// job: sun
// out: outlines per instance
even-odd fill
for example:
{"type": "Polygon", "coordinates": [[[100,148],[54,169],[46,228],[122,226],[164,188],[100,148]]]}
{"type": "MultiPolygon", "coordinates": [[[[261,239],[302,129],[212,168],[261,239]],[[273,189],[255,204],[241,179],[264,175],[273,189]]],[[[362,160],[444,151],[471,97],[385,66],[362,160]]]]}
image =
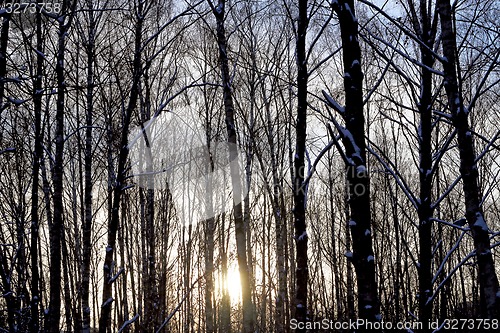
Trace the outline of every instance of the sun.
{"type": "Polygon", "coordinates": [[[227,279],[226,284],[228,293],[230,297],[232,303],[236,303],[240,301],[241,299],[241,288],[240,275],[237,267],[229,267],[228,270],[227,279]]]}

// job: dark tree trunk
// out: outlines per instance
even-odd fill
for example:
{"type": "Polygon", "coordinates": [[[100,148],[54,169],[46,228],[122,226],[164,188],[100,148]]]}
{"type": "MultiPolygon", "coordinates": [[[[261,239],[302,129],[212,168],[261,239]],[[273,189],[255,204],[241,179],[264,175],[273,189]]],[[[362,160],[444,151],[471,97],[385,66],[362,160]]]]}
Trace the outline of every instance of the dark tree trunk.
{"type": "Polygon", "coordinates": [[[444,58],[443,62],[444,78],[444,84],[448,98],[448,105],[450,109],[453,123],[457,131],[457,136],[460,159],[460,170],[464,191],[467,222],[472,230],[478,266],[480,297],[481,318],[499,318],[499,307],[500,301],[499,284],[492,255],[488,229],[481,206],[481,195],[478,184],[478,173],[473,141],[468,118],[468,111],[464,106],[463,96],[461,94],[457,72],[459,61],[456,56],[457,52],[456,37],[453,29],[452,12],[450,2],[446,0],[438,0],[437,4],[441,21],[442,41],[444,58]]]}
{"type": "Polygon", "coordinates": [[[229,70],[229,62],[227,52],[227,41],[224,23],[225,9],[225,0],[219,0],[217,7],[212,9],[217,22],[217,41],[219,49],[219,58],[223,89],[223,94],[226,124],[228,136],[229,152],[231,179],[233,190],[233,207],[238,264],[242,290],[243,316],[243,332],[249,333],[254,331],[252,292],[251,288],[250,273],[247,260],[247,252],[246,233],[243,215],[241,192],[241,179],[238,161],[237,142],[237,135],[235,121],[231,81],[229,70]]]}
{"type": "Polygon", "coordinates": [[[421,68],[420,93],[418,104],[418,111],[420,115],[420,123],[417,135],[419,142],[419,169],[420,199],[418,203],[419,231],[419,265],[418,269],[419,279],[419,319],[423,324],[422,333],[430,330],[428,324],[432,318],[432,302],[428,302],[432,294],[432,223],[433,211],[431,202],[432,198],[432,153],[431,149],[432,131],[432,105],[433,101],[432,90],[433,86],[432,79],[432,74],[428,68],[432,68],[434,64],[434,58],[431,51],[434,43],[436,32],[436,25],[432,21],[432,13],[428,12],[428,5],[426,0],[420,0],[420,17],[418,17],[411,1],[409,3],[413,27],[422,44],[420,48],[421,62],[426,66],[421,68]]]}
{"type": "MultiPolygon", "coordinates": [[[[212,178],[207,176],[206,181],[205,214],[207,218],[204,222],[205,244],[205,279],[206,283],[205,294],[205,327],[207,333],[214,333],[216,330],[215,326],[214,297],[214,242],[215,222],[213,202],[212,192],[213,186],[212,178]]],[[[205,107],[205,117],[206,125],[205,132],[209,162],[206,166],[207,175],[215,171],[212,155],[211,148],[212,137],[211,136],[212,131],[211,124],[212,114],[209,102],[209,96],[205,86],[203,95],[205,107]]]]}
{"type": "Polygon", "coordinates": [[[0,40],[0,116],[5,108],[7,107],[7,103],[4,104],[5,94],[5,86],[7,70],[7,50],[9,38],[9,31],[11,15],[6,13],[1,17],[2,21],[0,40]]]}
{"type": "Polygon", "coordinates": [[[372,321],[381,321],[377,291],[374,256],[372,241],[372,236],[369,175],[367,169],[365,134],[365,120],[363,110],[363,74],[361,68],[361,52],[358,40],[358,23],[355,15],[354,0],[338,1],[334,8],[338,15],[340,26],[343,51],[344,82],[345,96],[345,110],[343,114],[346,127],[342,136],[348,161],[346,168],[348,187],[348,198],[350,209],[350,220],[349,224],[352,237],[352,245],[353,251],[351,259],[356,273],[358,294],[358,317],[372,321]]]}
{"type": "Polygon", "coordinates": [[[294,227],[295,233],[294,237],[296,246],[296,286],[294,304],[294,318],[299,322],[307,322],[308,274],[307,248],[308,238],[306,230],[306,218],[305,214],[307,189],[304,185],[305,171],[305,159],[307,128],[307,86],[308,80],[306,50],[306,34],[309,21],[307,10],[307,0],[301,0],[298,2],[299,10],[299,15],[296,33],[297,85],[297,107],[296,130],[296,145],[294,159],[294,174],[293,191],[294,207],[293,211],[294,215],[294,227]]]}
{"type": "Polygon", "coordinates": [[[87,50],[87,86],[85,144],[84,165],[85,178],[84,193],[84,204],[85,208],[83,225],[82,230],[83,253],[81,273],[82,275],[81,297],[82,315],[82,333],[90,333],[91,315],[89,295],[90,281],[91,244],[92,226],[92,192],[93,188],[92,183],[92,130],[94,107],[94,72],[95,50],[95,36],[96,24],[93,9],[93,0],[88,0],[87,5],[89,9],[89,20],[87,50]]]}
{"type": "Polygon", "coordinates": [[[112,192],[113,201],[112,199],[111,215],[108,224],[108,230],[107,243],[103,269],[104,282],[103,285],[101,314],[99,320],[99,333],[107,333],[111,325],[111,310],[113,301],[112,292],[112,288],[114,273],[113,269],[115,265],[114,258],[114,253],[116,245],[116,239],[120,218],[120,205],[123,190],[125,186],[126,174],[126,165],[129,153],[128,142],[128,133],[132,114],[136,107],[139,95],[139,83],[142,72],[141,52],[142,42],[142,34],[144,18],[143,8],[144,2],[139,0],[137,8],[135,32],[134,59],[133,58],[132,83],[129,100],[127,107],[124,111],[123,124],[120,142],[120,149],[118,161],[118,168],[112,192]]]}
{"type": "Polygon", "coordinates": [[[42,93],[43,59],[42,55],[43,51],[42,20],[41,13],[36,13],[36,48],[37,52],[33,99],[35,120],[34,121],[35,136],[33,159],[33,180],[31,197],[32,201],[31,214],[32,218],[31,229],[30,256],[31,254],[31,305],[30,312],[31,316],[30,321],[30,333],[39,333],[39,305],[40,301],[39,282],[38,251],[39,223],[38,207],[39,205],[39,187],[40,165],[41,157],[43,153],[41,129],[42,99],[42,93]]]}
{"type": "Polygon", "coordinates": [[[64,212],[63,199],[63,184],[64,172],[63,168],[64,158],[64,119],[66,87],[65,78],[64,67],[66,49],[66,36],[69,26],[64,20],[60,20],[59,25],[57,61],[55,68],[57,79],[57,90],[55,142],[55,159],[53,171],[53,204],[54,214],[49,228],[50,240],[50,287],[49,306],[45,330],[51,333],[59,333],[59,329],[61,312],[61,266],[62,262],[61,243],[61,237],[63,233],[64,212]]]}

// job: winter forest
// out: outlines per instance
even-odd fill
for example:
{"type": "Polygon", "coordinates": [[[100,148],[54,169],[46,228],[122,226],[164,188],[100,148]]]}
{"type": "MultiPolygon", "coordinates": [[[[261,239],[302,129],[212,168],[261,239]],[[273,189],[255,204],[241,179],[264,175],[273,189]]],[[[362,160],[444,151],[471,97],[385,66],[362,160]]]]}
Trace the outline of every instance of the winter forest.
{"type": "Polygon", "coordinates": [[[500,326],[500,83],[500,3],[495,0],[135,0],[6,0],[0,4],[0,333],[233,332],[495,332],[500,326]]]}

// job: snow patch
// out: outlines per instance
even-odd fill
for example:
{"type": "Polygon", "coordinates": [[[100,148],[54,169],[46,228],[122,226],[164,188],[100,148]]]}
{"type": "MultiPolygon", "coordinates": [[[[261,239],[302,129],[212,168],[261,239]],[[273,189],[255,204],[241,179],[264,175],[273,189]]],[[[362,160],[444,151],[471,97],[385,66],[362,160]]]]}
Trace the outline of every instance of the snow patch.
{"type": "Polygon", "coordinates": [[[350,251],[346,251],[344,255],[348,258],[352,258],[353,257],[353,253],[350,251]]]}
{"type": "Polygon", "coordinates": [[[366,304],[365,309],[370,309],[373,307],[371,305],[367,305],[366,304]]]}
{"type": "Polygon", "coordinates": [[[476,221],[474,224],[475,227],[479,227],[483,230],[487,232],[488,230],[487,224],[486,223],[484,219],[482,214],[480,212],[476,212],[476,221]]]}
{"type": "Polygon", "coordinates": [[[366,229],[365,232],[365,236],[367,236],[371,235],[371,231],[368,229],[366,229]]]}
{"type": "Polygon", "coordinates": [[[367,171],[365,166],[363,165],[359,165],[358,167],[357,165],[356,172],[358,177],[365,176],[367,171]]]}
{"type": "Polygon", "coordinates": [[[343,107],[334,99],[327,93],[323,90],[322,92],[327,101],[330,106],[334,108],[337,112],[343,113],[345,112],[345,108],[343,107]]]}
{"type": "Polygon", "coordinates": [[[219,3],[215,9],[216,13],[219,15],[221,15],[223,11],[223,7],[222,3],[219,3]]]}
{"type": "Polygon", "coordinates": [[[355,221],[354,220],[350,220],[349,222],[349,226],[351,226],[352,227],[357,225],[355,221]]]}
{"type": "Polygon", "coordinates": [[[298,238],[299,241],[301,241],[305,239],[307,239],[308,236],[306,231],[304,231],[298,238]]]}
{"type": "Polygon", "coordinates": [[[112,303],[112,302],[115,300],[111,297],[109,298],[103,303],[101,307],[104,307],[112,303]]]}
{"type": "Polygon", "coordinates": [[[345,3],[345,8],[349,13],[351,15],[351,19],[353,22],[357,22],[357,18],[355,16],[348,3],[345,3]]]}
{"type": "Polygon", "coordinates": [[[374,256],[371,255],[367,257],[367,262],[375,261],[374,260],[374,256]]]}

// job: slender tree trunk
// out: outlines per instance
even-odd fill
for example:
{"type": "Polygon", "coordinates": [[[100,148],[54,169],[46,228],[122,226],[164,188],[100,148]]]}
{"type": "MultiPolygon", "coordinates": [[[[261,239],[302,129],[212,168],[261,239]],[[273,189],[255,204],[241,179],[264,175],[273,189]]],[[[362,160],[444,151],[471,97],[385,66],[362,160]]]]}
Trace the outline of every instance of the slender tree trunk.
{"type": "Polygon", "coordinates": [[[63,288],[64,306],[65,323],[64,327],[69,331],[74,331],[72,324],[71,316],[75,309],[74,305],[71,301],[71,291],[74,290],[72,280],[71,274],[68,267],[69,265],[69,256],[66,241],[66,233],[63,227],[61,235],[61,242],[62,262],[63,276],[62,280],[63,284],[63,288]]]}
{"type": "Polygon", "coordinates": [[[428,324],[432,318],[433,303],[428,301],[432,294],[432,219],[433,215],[432,202],[432,150],[432,104],[433,100],[432,91],[433,87],[432,74],[428,68],[432,68],[434,64],[434,59],[431,51],[434,43],[436,32],[436,26],[432,22],[432,13],[428,12],[428,5],[426,0],[420,0],[420,20],[410,0],[409,5],[414,29],[421,41],[420,51],[421,61],[425,66],[421,68],[420,93],[418,108],[420,116],[420,123],[417,135],[419,142],[419,169],[420,199],[418,203],[419,231],[419,265],[418,269],[419,279],[419,319],[423,324],[422,332],[428,332],[430,329],[428,324]]]}
{"type": "MultiPolygon", "coordinates": [[[[46,325],[46,330],[51,333],[59,333],[59,329],[61,312],[61,267],[62,261],[61,254],[61,237],[63,233],[64,212],[63,199],[63,181],[64,173],[63,166],[64,160],[63,156],[64,152],[64,120],[66,87],[65,78],[65,69],[66,37],[69,26],[61,19],[59,25],[58,43],[57,62],[55,68],[57,79],[57,90],[55,142],[55,161],[53,171],[53,206],[54,212],[51,225],[49,229],[50,237],[50,296],[48,313],[46,325]]],[[[66,2],[63,2],[63,12],[65,12],[66,2]]]]}
{"type": "Polygon", "coordinates": [[[306,136],[307,136],[307,86],[308,80],[306,50],[306,34],[309,20],[307,10],[308,5],[307,0],[299,0],[298,4],[299,8],[299,13],[298,24],[296,32],[297,86],[297,107],[296,130],[296,145],[294,159],[294,174],[293,191],[294,207],[293,211],[294,215],[294,229],[295,233],[294,237],[296,246],[296,286],[294,304],[294,318],[299,322],[307,322],[308,282],[308,267],[307,248],[308,238],[306,230],[306,203],[307,189],[304,185],[305,171],[306,136]]]}
{"type": "Polygon", "coordinates": [[[468,111],[465,107],[457,73],[459,62],[457,55],[456,37],[453,29],[452,12],[450,2],[446,0],[438,0],[437,4],[441,21],[442,41],[444,58],[443,63],[445,89],[448,97],[448,105],[451,112],[453,124],[457,131],[457,136],[460,159],[460,170],[464,191],[467,221],[472,231],[478,265],[478,270],[480,294],[481,318],[499,318],[500,297],[499,284],[492,255],[488,228],[481,205],[481,195],[478,183],[478,173],[473,141],[468,118],[468,111]]]}
{"type": "Polygon", "coordinates": [[[283,196],[283,191],[280,185],[276,157],[273,126],[271,120],[271,110],[270,105],[266,105],[266,112],[268,132],[268,140],[271,157],[272,179],[273,180],[272,195],[271,201],[273,205],[273,214],[275,222],[276,256],[276,267],[278,275],[278,287],[276,299],[275,329],[277,333],[281,333],[285,332],[287,327],[286,318],[287,280],[285,262],[286,260],[285,255],[287,232],[285,210],[279,199],[283,196]]]}
{"type": "Polygon", "coordinates": [[[222,296],[220,310],[220,327],[219,331],[224,332],[231,333],[232,331],[231,327],[230,308],[230,298],[227,289],[227,282],[228,263],[227,244],[228,240],[226,240],[225,235],[226,230],[225,223],[226,214],[223,209],[223,213],[221,215],[221,225],[219,229],[223,231],[219,233],[220,237],[220,248],[221,270],[221,274],[222,296]]]}
{"type": "MultiPolygon", "coordinates": [[[[157,297],[155,252],[156,248],[155,239],[154,210],[154,203],[155,191],[154,192],[155,181],[154,176],[147,176],[146,181],[145,202],[145,212],[144,216],[145,222],[145,230],[144,228],[146,248],[144,248],[145,258],[143,258],[145,264],[143,273],[144,281],[144,316],[145,320],[144,325],[148,332],[155,331],[160,324],[158,321],[158,301],[157,297]]],[[[149,75],[147,69],[144,73],[144,84],[145,94],[143,102],[141,106],[141,115],[143,124],[151,119],[151,85],[149,81],[149,75]]],[[[143,134],[145,146],[145,152],[147,156],[146,161],[146,173],[153,174],[153,170],[151,150],[152,138],[147,136],[148,131],[144,131],[143,134]]]]}
{"type": "Polygon", "coordinates": [[[85,141],[84,166],[85,177],[84,194],[84,204],[85,208],[84,217],[84,223],[82,229],[83,252],[82,265],[82,289],[81,293],[82,319],[82,333],[90,333],[90,325],[91,315],[89,295],[90,281],[91,244],[92,226],[92,193],[93,189],[92,182],[92,130],[94,107],[94,72],[95,50],[95,38],[96,24],[93,9],[94,4],[93,0],[87,0],[87,6],[89,9],[89,20],[87,50],[87,83],[86,118],[85,141]]]}
{"type": "MultiPolygon", "coordinates": [[[[205,177],[206,181],[205,214],[207,217],[204,224],[205,228],[205,279],[206,283],[205,294],[205,327],[207,333],[215,333],[214,304],[213,300],[214,298],[214,242],[215,222],[212,191],[213,193],[213,183],[211,177],[205,177]]],[[[206,167],[207,168],[206,172],[209,174],[214,172],[214,164],[211,149],[211,131],[211,120],[212,116],[208,98],[209,97],[205,86],[204,91],[205,116],[206,122],[206,134],[207,150],[209,162],[206,167]]]]}
{"type": "Polygon", "coordinates": [[[132,83],[129,100],[126,110],[124,110],[123,124],[120,142],[120,149],[118,161],[118,169],[112,193],[113,199],[111,211],[111,216],[108,225],[108,233],[106,251],[104,262],[103,271],[104,281],[103,285],[101,314],[99,320],[99,333],[106,333],[111,324],[110,320],[113,299],[112,294],[112,287],[114,272],[114,254],[116,242],[116,237],[120,219],[120,205],[123,189],[125,187],[126,173],[126,165],[129,153],[128,142],[128,133],[132,114],[136,107],[139,94],[139,83],[142,71],[141,53],[142,41],[142,34],[144,18],[143,12],[144,1],[139,1],[137,10],[135,31],[134,54],[132,74],[132,83]]]}
{"type": "Polygon", "coordinates": [[[248,333],[254,331],[252,293],[250,279],[250,273],[247,261],[247,248],[245,226],[243,215],[241,192],[241,180],[238,160],[237,143],[237,135],[235,121],[231,82],[229,71],[229,62],[227,52],[227,42],[224,24],[225,8],[225,0],[219,0],[217,7],[212,9],[217,22],[217,41],[219,49],[219,60],[223,87],[224,105],[229,148],[229,152],[231,179],[233,191],[233,209],[235,225],[235,231],[238,263],[242,290],[243,316],[243,332],[248,333]]]}
{"type": "Polygon", "coordinates": [[[31,199],[32,201],[31,214],[32,218],[31,229],[30,256],[31,254],[31,304],[30,333],[39,333],[39,305],[40,301],[39,282],[38,249],[39,225],[38,204],[39,206],[39,187],[40,165],[41,157],[43,153],[41,127],[42,101],[42,93],[43,59],[42,55],[43,51],[42,22],[41,13],[36,13],[36,48],[37,52],[33,99],[35,120],[34,122],[35,134],[33,161],[33,179],[31,199]]]}
{"type": "MultiPolygon", "coordinates": [[[[7,50],[9,39],[9,31],[11,15],[6,13],[1,17],[2,21],[1,31],[0,38],[0,116],[5,108],[7,107],[8,103],[4,104],[5,94],[5,88],[7,69],[7,50]]],[[[10,1],[6,1],[6,3],[10,3],[10,1]]]]}
{"type": "Polygon", "coordinates": [[[345,110],[343,114],[346,126],[343,130],[342,136],[348,160],[346,167],[350,213],[350,220],[349,224],[352,237],[353,252],[351,257],[357,277],[358,301],[358,317],[371,321],[381,321],[380,308],[377,291],[374,256],[372,241],[371,228],[370,185],[367,168],[365,134],[365,120],[363,110],[363,74],[361,68],[361,52],[358,40],[358,27],[353,0],[342,0],[332,6],[338,15],[340,26],[343,51],[345,102],[345,110]]]}

